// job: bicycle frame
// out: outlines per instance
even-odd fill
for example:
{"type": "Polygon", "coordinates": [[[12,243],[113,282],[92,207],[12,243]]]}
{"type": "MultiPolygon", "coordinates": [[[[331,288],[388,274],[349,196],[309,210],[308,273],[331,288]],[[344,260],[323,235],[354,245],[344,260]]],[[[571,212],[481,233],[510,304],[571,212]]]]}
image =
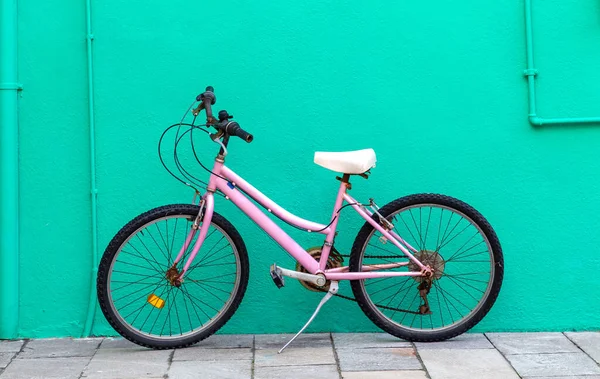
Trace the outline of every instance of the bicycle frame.
{"type": "MultiPolygon", "coordinates": [[[[214,210],[214,191],[219,190],[293,257],[311,274],[324,274],[327,280],[356,280],[381,277],[402,276],[422,276],[428,269],[412,254],[418,251],[393,231],[385,228],[372,218],[373,213],[368,210],[347,193],[348,183],[343,181],[340,185],[329,225],[324,225],[301,218],[285,210],[235,173],[225,165],[222,156],[217,156],[206,191],[202,199],[205,208],[202,224],[199,228],[199,235],[181,273],[182,278],[204,242],[211,222],[214,210]],[[409,265],[409,261],[368,266],[363,266],[361,272],[349,272],[349,266],[326,269],[326,265],[336,233],[337,224],[339,220],[339,211],[345,201],[363,218],[368,222],[421,269],[418,271],[380,271],[409,265]],[[262,211],[247,198],[252,198],[269,212],[286,222],[299,228],[326,235],[319,261],[315,259],[262,211]]],[[[184,255],[198,230],[195,226],[190,232],[174,263],[178,263],[184,255]]]]}

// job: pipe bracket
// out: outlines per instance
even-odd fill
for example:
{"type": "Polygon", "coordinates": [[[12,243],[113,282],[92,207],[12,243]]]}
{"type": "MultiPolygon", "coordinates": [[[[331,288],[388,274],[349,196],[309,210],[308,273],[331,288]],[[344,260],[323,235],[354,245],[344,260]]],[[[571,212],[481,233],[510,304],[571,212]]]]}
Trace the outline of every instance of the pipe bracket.
{"type": "Polygon", "coordinates": [[[23,90],[23,85],[20,83],[10,83],[6,82],[8,83],[0,83],[0,90],[15,90],[19,91],[23,90]]]}
{"type": "Polygon", "coordinates": [[[539,72],[535,69],[527,69],[525,70],[524,71],[524,76],[528,77],[531,76],[535,77],[538,73],[539,72]]]}

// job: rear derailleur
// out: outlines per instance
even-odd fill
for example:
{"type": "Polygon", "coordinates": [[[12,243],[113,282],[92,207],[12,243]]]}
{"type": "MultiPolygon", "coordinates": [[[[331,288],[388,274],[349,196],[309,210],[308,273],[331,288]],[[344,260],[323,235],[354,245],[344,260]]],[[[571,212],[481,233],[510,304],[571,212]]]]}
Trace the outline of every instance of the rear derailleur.
{"type": "Polygon", "coordinates": [[[427,297],[430,291],[433,279],[430,277],[425,277],[421,282],[417,288],[419,290],[419,294],[425,303],[419,306],[419,313],[423,315],[428,314],[432,314],[427,297]]]}

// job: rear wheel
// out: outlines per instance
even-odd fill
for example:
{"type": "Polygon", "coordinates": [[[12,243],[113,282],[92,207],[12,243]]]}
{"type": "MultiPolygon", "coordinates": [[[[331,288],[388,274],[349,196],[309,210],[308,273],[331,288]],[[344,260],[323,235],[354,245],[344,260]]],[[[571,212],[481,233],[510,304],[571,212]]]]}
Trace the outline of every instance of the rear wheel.
{"type": "MultiPolygon", "coordinates": [[[[398,199],[382,207],[378,212],[394,225],[394,231],[418,251],[412,254],[422,263],[429,266],[434,270],[431,278],[400,276],[351,281],[353,292],[363,312],[378,326],[390,334],[412,341],[440,341],[459,335],[476,325],[490,310],[499,293],[503,277],[503,259],[501,247],[495,232],[482,215],[466,203],[448,196],[432,194],[417,194],[398,199]],[[426,293],[427,303],[422,297],[422,292],[426,293]]],[[[365,223],[356,238],[351,252],[350,271],[359,272],[364,265],[382,264],[405,261],[402,252],[389,242],[369,224],[365,223]]],[[[411,261],[407,266],[395,268],[390,271],[419,271],[418,266],[411,261]]]]}
{"type": "MultiPolygon", "coordinates": [[[[187,271],[181,284],[177,287],[169,277],[173,272],[173,262],[182,247],[199,212],[199,207],[188,204],[178,204],[159,207],[138,216],[121,229],[107,247],[99,266],[97,282],[98,299],[103,313],[113,328],[124,337],[140,345],[160,349],[184,347],[195,343],[213,334],[229,320],[240,304],[247,286],[249,270],[246,248],[240,235],[228,221],[218,214],[214,213],[205,241],[187,271]]],[[[180,273],[198,236],[198,231],[176,267],[180,273]]]]}

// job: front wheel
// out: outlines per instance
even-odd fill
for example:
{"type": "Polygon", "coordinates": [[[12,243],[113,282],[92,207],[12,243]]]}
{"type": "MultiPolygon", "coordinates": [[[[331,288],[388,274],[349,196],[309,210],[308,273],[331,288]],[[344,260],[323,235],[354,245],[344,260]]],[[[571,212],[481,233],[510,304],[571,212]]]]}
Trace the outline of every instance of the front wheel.
{"type": "MultiPolygon", "coordinates": [[[[490,310],[499,293],[503,277],[503,258],[500,243],[492,227],[480,213],[466,203],[448,196],[433,194],[418,194],[400,198],[382,207],[378,212],[394,225],[394,231],[417,251],[412,253],[421,263],[434,269],[431,278],[403,276],[387,277],[352,281],[351,286],[358,303],[365,314],[380,328],[397,337],[412,341],[428,342],[449,339],[467,331],[479,322],[490,310]]],[[[365,223],[359,232],[352,248],[349,266],[352,272],[361,272],[362,266],[404,261],[402,252],[393,245],[369,224],[365,223]]],[[[408,265],[392,269],[392,271],[419,271],[418,266],[409,260],[408,265]]]]}
{"type": "Polygon", "coordinates": [[[180,273],[200,233],[196,232],[188,248],[177,265],[173,263],[190,233],[193,224],[200,210],[198,206],[187,204],[177,204],[155,208],[138,216],[121,229],[109,244],[100,262],[97,281],[98,300],[102,311],[113,328],[125,338],[140,345],[160,349],[185,347],[195,343],[213,334],[229,320],[241,302],[248,283],[249,268],[247,252],[243,240],[235,228],[223,217],[214,212],[205,240],[180,284],[173,281],[173,269],[180,273]]]}

